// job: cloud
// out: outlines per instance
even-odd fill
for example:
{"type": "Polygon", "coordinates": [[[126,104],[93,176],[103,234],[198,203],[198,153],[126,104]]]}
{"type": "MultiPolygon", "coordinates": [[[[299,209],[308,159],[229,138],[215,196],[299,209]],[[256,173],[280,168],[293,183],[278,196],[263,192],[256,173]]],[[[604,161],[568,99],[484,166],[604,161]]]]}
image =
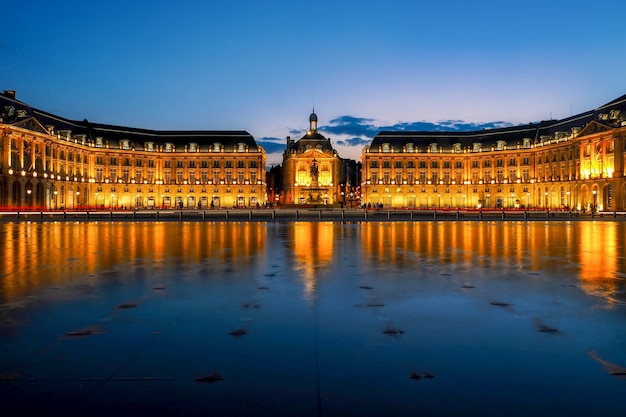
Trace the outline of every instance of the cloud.
{"type": "Polygon", "coordinates": [[[352,138],[336,140],[337,145],[350,146],[356,146],[363,147],[370,144],[371,140],[371,138],[350,137],[352,138]]]}
{"type": "Polygon", "coordinates": [[[281,139],[270,137],[264,137],[256,141],[256,143],[264,148],[267,154],[276,153],[282,153],[285,149],[285,142],[281,139]]]}
{"type": "MultiPolygon", "coordinates": [[[[332,140],[335,144],[344,148],[354,148],[356,155],[360,154],[363,147],[370,144],[375,135],[382,131],[475,131],[513,126],[513,124],[502,121],[475,123],[457,119],[443,120],[432,122],[425,121],[407,122],[398,122],[391,125],[379,122],[374,119],[346,115],[331,119],[327,125],[319,127],[321,133],[332,140]]],[[[281,139],[270,137],[265,137],[256,141],[265,148],[268,158],[277,161],[282,160],[282,153],[285,148],[285,142],[281,139]]],[[[295,140],[300,139],[306,132],[305,130],[291,129],[290,136],[295,140]]]]}
{"type": "Polygon", "coordinates": [[[380,128],[374,124],[374,119],[354,117],[352,116],[346,115],[331,120],[327,126],[320,128],[321,131],[332,135],[346,135],[373,138],[380,130],[380,128]]]}

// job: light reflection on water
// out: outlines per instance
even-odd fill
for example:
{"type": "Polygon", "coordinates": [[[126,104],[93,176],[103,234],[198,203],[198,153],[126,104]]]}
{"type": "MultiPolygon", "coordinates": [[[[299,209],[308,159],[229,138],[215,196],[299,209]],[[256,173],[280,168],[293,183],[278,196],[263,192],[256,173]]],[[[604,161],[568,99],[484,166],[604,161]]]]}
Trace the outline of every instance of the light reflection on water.
{"type": "Polygon", "coordinates": [[[626,366],[625,296],[626,280],[625,222],[393,222],[353,224],[322,222],[264,223],[139,222],[135,223],[1,223],[0,238],[4,243],[0,273],[0,376],[11,381],[0,385],[0,400],[27,401],[60,385],[59,392],[87,408],[95,404],[150,403],[163,409],[214,411],[218,414],[364,415],[467,414],[470,409],[478,415],[512,415],[620,415],[626,381],[607,373],[602,361],[626,366]],[[192,383],[196,377],[219,369],[225,380],[205,386],[192,383]],[[409,378],[412,371],[421,375],[419,380],[409,378]],[[436,374],[436,378],[424,378],[426,371],[436,374]]]}

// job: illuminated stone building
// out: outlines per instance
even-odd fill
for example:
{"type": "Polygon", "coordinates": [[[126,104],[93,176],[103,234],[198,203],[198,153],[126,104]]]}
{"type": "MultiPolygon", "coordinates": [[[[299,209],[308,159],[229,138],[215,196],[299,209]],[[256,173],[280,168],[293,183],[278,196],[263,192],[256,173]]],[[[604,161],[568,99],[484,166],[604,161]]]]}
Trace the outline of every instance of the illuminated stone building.
{"type": "Polygon", "coordinates": [[[625,155],[626,123],[626,95],[588,112],[563,119],[511,127],[465,132],[385,131],[378,133],[362,153],[362,203],[378,207],[409,208],[498,208],[565,209],[619,211],[626,209],[625,155]]]}
{"type": "Polygon", "coordinates": [[[0,97],[0,127],[1,131],[0,152],[0,207],[16,209],[125,209],[251,207],[264,204],[266,200],[265,167],[266,158],[265,151],[247,131],[156,131],[92,123],[88,121],[72,121],[31,107],[17,100],[13,91],[5,91],[0,97]]]}
{"type": "Polygon", "coordinates": [[[309,129],[305,135],[296,142],[287,136],[287,142],[283,157],[283,202],[288,205],[295,204],[329,205],[345,203],[346,186],[342,160],[332,146],[330,140],[318,132],[317,124],[318,118],[314,111],[309,118],[309,129]]]}

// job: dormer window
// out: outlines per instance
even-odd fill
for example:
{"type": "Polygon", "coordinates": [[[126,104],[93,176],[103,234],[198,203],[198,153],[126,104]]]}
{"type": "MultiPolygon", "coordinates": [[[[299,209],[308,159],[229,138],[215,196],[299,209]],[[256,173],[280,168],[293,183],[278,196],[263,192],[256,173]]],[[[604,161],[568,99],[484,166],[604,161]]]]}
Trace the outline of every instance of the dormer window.
{"type": "Polygon", "coordinates": [[[460,143],[455,143],[452,148],[454,152],[459,153],[462,151],[462,148],[460,143]]]}
{"type": "Polygon", "coordinates": [[[245,152],[245,143],[238,143],[237,150],[239,152],[245,152]]]}
{"type": "Polygon", "coordinates": [[[213,143],[213,151],[217,152],[221,151],[221,144],[217,142],[215,143],[213,143]]]}
{"type": "Polygon", "coordinates": [[[146,142],[146,150],[151,152],[154,151],[154,142],[146,142]]]}
{"type": "Polygon", "coordinates": [[[412,143],[407,143],[406,148],[406,152],[411,153],[413,153],[415,151],[414,144],[412,143]]]}
{"type": "Polygon", "coordinates": [[[438,147],[437,143],[431,143],[429,146],[430,152],[437,152],[438,148],[438,147]]]}
{"type": "Polygon", "coordinates": [[[120,145],[121,149],[126,150],[130,149],[130,141],[126,139],[124,139],[120,141],[120,145]]]}
{"type": "Polygon", "coordinates": [[[174,147],[172,143],[167,142],[166,144],[165,142],[165,152],[173,152],[174,147]]]}
{"type": "Polygon", "coordinates": [[[99,148],[103,148],[104,146],[104,142],[102,137],[96,137],[95,144],[96,147],[99,148]]]}
{"type": "Polygon", "coordinates": [[[496,149],[499,150],[504,150],[506,147],[506,142],[501,140],[496,142],[496,149]]]}
{"type": "Polygon", "coordinates": [[[383,143],[382,146],[382,152],[386,153],[390,152],[390,144],[388,143],[383,143]]]}
{"type": "Polygon", "coordinates": [[[198,146],[197,144],[192,142],[193,143],[190,143],[188,148],[189,150],[189,152],[197,152],[198,146]]]}
{"type": "Polygon", "coordinates": [[[522,147],[525,148],[530,148],[531,143],[531,139],[529,138],[524,138],[522,142],[522,147]]]}
{"type": "Polygon", "coordinates": [[[473,152],[480,152],[481,148],[481,143],[475,142],[474,144],[473,142],[472,148],[473,152]]]}

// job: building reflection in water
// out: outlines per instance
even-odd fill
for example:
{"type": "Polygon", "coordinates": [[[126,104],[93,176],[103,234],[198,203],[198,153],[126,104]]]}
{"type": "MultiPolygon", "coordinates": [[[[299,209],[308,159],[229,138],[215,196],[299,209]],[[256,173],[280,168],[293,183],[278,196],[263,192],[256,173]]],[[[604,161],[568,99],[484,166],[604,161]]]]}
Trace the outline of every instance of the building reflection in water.
{"type": "Polygon", "coordinates": [[[136,268],[136,277],[179,272],[182,264],[208,267],[215,274],[230,270],[251,270],[253,261],[267,264],[253,266],[264,270],[279,257],[277,242],[282,242],[285,250],[287,273],[291,269],[302,281],[304,299],[313,302],[320,279],[338,279],[327,274],[333,265],[345,262],[347,256],[358,258],[348,260],[357,264],[361,274],[379,274],[413,268],[419,274],[423,265],[435,265],[448,274],[498,268],[532,278],[533,272],[575,281],[586,293],[604,298],[608,303],[625,302],[624,289],[626,278],[626,223],[610,221],[576,221],[570,222],[390,222],[351,224],[324,222],[298,222],[281,224],[249,223],[150,222],[124,223],[6,223],[0,225],[0,237],[4,243],[0,261],[0,304],[18,301],[42,289],[58,287],[78,278],[108,272],[114,273],[117,268],[136,268]],[[356,249],[343,251],[339,242],[349,242],[356,249]]]}
{"type": "Polygon", "coordinates": [[[514,272],[530,278],[537,273],[568,279],[579,279],[579,286],[588,294],[604,297],[609,305],[626,302],[625,288],[626,274],[626,224],[622,222],[601,221],[597,222],[456,222],[368,223],[362,225],[363,248],[362,259],[362,270],[380,274],[390,270],[412,267],[418,272],[421,266],[437,265],[452,276],[455,272],[479,271],[486,267],[514,272]]]}
{"type": "Polygon", "coordinates": [[[293,253],[293,262],[294,271],[299,275],[302,280],[304,288],[304,299],[313,302],[315,298],[315,291],[319,277],[323,275],[321,271],[324,267],[328,267],[332,262],[336,261],[334,246],[335,238],[336,224],[328,222],[301,222],[293,224],[290,228],[291,233],[286,242],[289,250],[293,253]]]}
{"type": "MultiPolygon", "coordinates": [[[[170,222],[152,223],[148,222],[126,223],[9,223],[0,225],[0,237],[4,243],[4,250],[0,255],[0,303],[5,304],[17,301],[42,289],[59,287],[80,278],[109,272],[115,275],[116,268],[135,269],[136,276],[175,274],[181,271],[183,265],[210,265],[212,270],[219,272],[227,268],[247,268],[251,256],[265,250],[267,227],[260,223],[186,223],[170,222]]],[[[93,281],[85,280],[82,285],[95,285],[93,281]]]]}

